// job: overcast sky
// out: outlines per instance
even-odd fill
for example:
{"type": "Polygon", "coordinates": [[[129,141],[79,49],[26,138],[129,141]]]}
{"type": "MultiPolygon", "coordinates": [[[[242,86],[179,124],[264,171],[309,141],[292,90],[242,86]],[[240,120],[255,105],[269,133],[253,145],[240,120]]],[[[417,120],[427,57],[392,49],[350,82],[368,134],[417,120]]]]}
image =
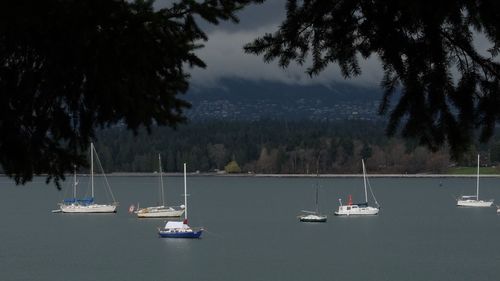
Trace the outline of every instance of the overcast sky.
{"type": "MultiPolygon", "coordinates": [[[[216,26],[200,22],[200,24],[207,33],[209,40],[203,43],[205,47],[196,52],[207,65],[207,69],[187,69],[192,76],[191,81],[196,88],[207,86],[212,87],[217,86],[221,78],[238,78],[259,81],[263,80],[297,85],[314,84],[333,85],[339,81],[345,82],[337,66],[332,66],[316,77],[311,78],[305,73],[307,66],[299,66],[292,63],[288,69],[281,69],[276,62],[264,63],[261,56],[243,53],[243,46],[259,36],[276,31],[279,25],[285,18],[285,8],[286,0],[269,0],[259,5],[252,5],[237,13],[240,20],[238,24],[226,22],[216,26]]],[[[363,63],[363,75],[347,82],[370,87],[378,86],[381,76],[381,69],[375,58],[363,63]]],[[[166,6],[172,0],[157,0],[156,7],[166,6]]]]}
{"type": "MultiPolygon", "coordinates": [[[[310,84],[321,84],[330,86],[340,82],[348,83],[366,87],[378,87],[382,76],[382,69],[376,56],[365,61],[361,60],[362,76],[344,80],[336,64],[330,66],[318,76],[312,78],[304,72],[308,65],[300,66],[292,63],[287,69],[281,69],[276,62],[264,63],[261,56],[245,54],[242,49],[245,44],[262,35],[276,31],[285,17],[285,6],[286,0],[267,0],[262,4],[249,6],[237,14],[240,20],[239,24],[225,22],[215,26],[200,22],[200,24],[207,33],[209,40],[204,43],[205,47],[196,52],[207,65],[207,69],[188,69],[192,76],[191,82],[197,87],[210,86],[217,86],[221,78],[238,78],[259,81],[270,81],[301,85],[310,84]]],[[[157,0],[156,6],[168,5],[172,0],[157,0]]],[[[484,37],[479,36],[476,44],[483,45],[487,42],[484,37]]],[[[487,47],[477,46],[486,51],[487,47]]]]}

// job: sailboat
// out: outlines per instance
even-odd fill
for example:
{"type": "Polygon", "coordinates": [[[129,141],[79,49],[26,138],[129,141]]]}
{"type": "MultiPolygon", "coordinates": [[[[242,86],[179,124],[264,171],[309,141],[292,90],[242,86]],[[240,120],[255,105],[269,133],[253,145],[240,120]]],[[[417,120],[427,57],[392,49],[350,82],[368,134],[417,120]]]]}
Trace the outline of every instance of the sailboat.
{"type": "Polygon", "coordinates": [[[137,217],[142,218],[152,218],[173,217],[180,217],[184,212],[183,207],[185,206],[180,206],[175,208],[173,207],[165,206],[165,201],[163,181],[162,172],[161,160],[161,156],[159,153],[158,157],[159,165],[159,169],[160,179],[159,188],[162,205],[143,208],[138,209],[135,213],[136,213],[137,217]]]}
{"type": "Polygon", "coordinates": [[[370,187],[370,191],[373,198],[377,207],[373,207],[368,205],[368,198],[367,187],[369,184],[366,174],[366,170],[363,158],[362,160],[363,176],[364,181],[364,185],[365,201],[362,203],[353,204],[351,195],[349,196],[349,200],[347,205],[343,205],[341,199],[339,199],[340,206],[339,206],[337,211],[334,212],[335,215],[377,215],[379,211],[380,207],[370,187]]]}
{"type": "Polygon", "coordinates": [[[99,159],[95,150],[93,143],[91,143],[90,153],[91,157],[91,197],[87,198],[77,199],[76,190],[78,182],[76,180],[76,168],[74,175],[73,194],[73,198],[69,199],[65,199],[62,203],[59,203],[59,208],[61,212],[66,213],[115,213],[118,205],[116,201],[109,185],[107,179],[103,173],[106,185],[112,198],[113,202],[112,204],[98,204],[94,202],[94,152],[96,155],[97,161],[100,166],[102,171],[99,159]]]}
{"type": "Polygon", "coordinates": [[[479,172],[480,156],[478,153],[477,164],[477,169],[476,190],[476,195],[463,195],[457,199],[457,206],[474,207],[491,207],[493,203],[493,199],[487,200],[489,201],[480,200],[479,197],[479,172]]]}
{"type": "Polygon", "coordinates": [[[187,190],[186,167],[186,163],[184,163],[184,207],[185,205],[184,214],[184,221],[168,221],[164,227],[165,228],[159,228],[158,231],[159,236],[163,238],[200,238],[201,234],[202,234],[203,230],[202,228],[195,229],[191,228],[188,224],[188,217],[187,190]]]}
{"type": "MultiPolygon", "coordinates": [[[[78,185],[76,169],[76,164],[74,167],[73,182],[72,187],[73,185],[73,197],[71,198],[63,199],[63,203],[61,204],[71,205],[78,204],[76,203],[80,200],[78,199],[77,198],[77,185],[78,185]]],[[[60,208],[61,203],[59,203],[59,208],[55,210],[52,210],[52,213],[57,213],[62,212],[61,207],[60,208]]]]}
{"type": "Polygon", "coordinates": [[[327,216],[325,215],[320,214],[319,210],[318,197],[318,187],[316,187],[316,202],[315,200],[316,206],[316,210],[314,211],[310,211],[302,210],[303,214],[298,216],[299,220],[302,222],[326,222],[327,220],[327,216]]]}

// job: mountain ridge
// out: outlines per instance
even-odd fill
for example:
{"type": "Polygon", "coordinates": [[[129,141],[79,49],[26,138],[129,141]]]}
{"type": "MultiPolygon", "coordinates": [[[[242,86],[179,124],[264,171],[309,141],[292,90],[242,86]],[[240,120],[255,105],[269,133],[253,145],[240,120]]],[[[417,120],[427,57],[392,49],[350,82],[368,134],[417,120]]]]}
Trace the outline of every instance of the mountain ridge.
{"type": "Polygon", "coordinates": [[[193,106],[187,115],[193,119],[259,120],[267,118],[274,119],[282,119],[337,120],[352,119],[369,120],[382,118],[376,112],[383,93],[378,89],[354,86],[346,83],[338,83],[330,86],[320,85],[291,85],[277,82],[261,81],[254,81],[239,79],[222,79],[217,85],[204,87],[195,86],[187,93],[186,98],[193,106]]]}

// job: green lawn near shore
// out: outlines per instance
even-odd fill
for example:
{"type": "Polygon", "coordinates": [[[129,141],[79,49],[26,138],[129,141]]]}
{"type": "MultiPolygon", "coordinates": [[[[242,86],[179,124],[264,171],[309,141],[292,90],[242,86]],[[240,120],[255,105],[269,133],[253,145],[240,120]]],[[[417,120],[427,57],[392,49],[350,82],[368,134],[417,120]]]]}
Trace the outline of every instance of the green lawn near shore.
{"type": "MultiPolygon", "coordinates": [[[[453,167],[448,170],[448,174],[462,175],[475,174],[477,173],[477,167],[453,167]]],[[[500,171],[495,167],[480,167],[480,172],[478,173],[485,175],[500,174],[500,171]]]]}

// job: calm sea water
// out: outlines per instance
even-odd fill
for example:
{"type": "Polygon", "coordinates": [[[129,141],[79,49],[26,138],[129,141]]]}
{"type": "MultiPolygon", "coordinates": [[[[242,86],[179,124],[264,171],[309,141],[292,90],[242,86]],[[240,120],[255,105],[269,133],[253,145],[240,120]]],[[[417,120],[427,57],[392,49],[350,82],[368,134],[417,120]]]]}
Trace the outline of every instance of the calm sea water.
{"type": "MultiPolygon", "coordinates": [[[[0,280],[135,280],[344,280],[498,280],[500,276],[500,216],[495,213],[495,208],[479,209],[455,207],[454,195],[475,192],[475,178],[445,179],[401,179],[379,178],[370,181],[382,208],[380,214],[373,217],[334,217],[333,212],[338,204],[338,198],[352,194],[355,200],[363,196],[362,179],[320,179],[320,209],[330,216],[325,224],[298,223],[296,216],[303,209],[314,209],[315,179],[299,178],[194,177],[188,179],[190,226],[204,226],[207,230],[199,240],[158,239],[156,228],[164,223],[162,219],[138,219],[128,214],[128,205],[139,202],[143,205],[157,201],[157,179],[152,177],[113,177],[109,180],[120,206],[118,214],[102,214],[88,215],[50,213],[68,190],[62,192],[44,184],[42,179],[23,187],[16,186],[5,178],[0,178],[1,225],[0,230],[0,280]]],[[[168,203],[177,204],[182,200],[182,177],[168,177],[166,181],[168,203]]],[[[500,179],[481,179],[481,198],[495,198],[500,204],[500,179]]],[[[80,187],[86,186],[87,178],[82,178],[80,187]]]]}

